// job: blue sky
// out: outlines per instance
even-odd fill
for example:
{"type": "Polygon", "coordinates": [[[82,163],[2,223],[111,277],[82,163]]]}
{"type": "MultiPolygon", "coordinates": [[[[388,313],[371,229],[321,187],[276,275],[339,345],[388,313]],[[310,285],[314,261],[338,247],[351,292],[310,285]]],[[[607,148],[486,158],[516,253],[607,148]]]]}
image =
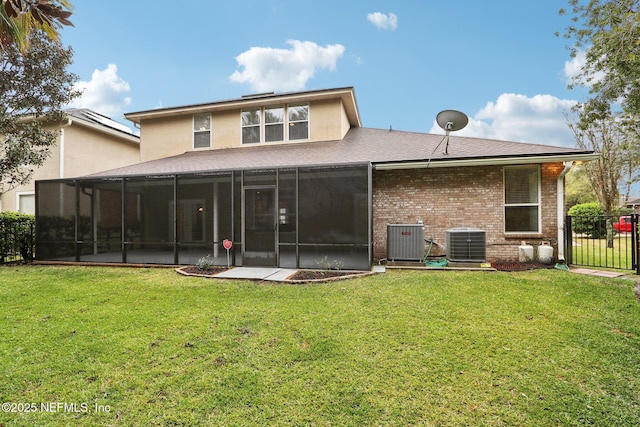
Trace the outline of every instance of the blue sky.
{"type": "Polygon", "coordinates": [[[575,145],[563,113],[585,96],[585,91],[567,90],[568,77],[579,63],[570,58],[565,38],[553,36],[556,31],[563,33],[571,17],[558,15],[558,9],[568,6],[566,0],[522,1],[493,0],[482,2],[475,0],[442,1],[420,0],[388,1],[283,0],[205,1],[178,2],[165,0],[147,1],[113,0],[108,2],[74,1],[73,27],[62,29],[62,42],[73,47],[75,54],[71,70],[79,76],[84,95],[73,106],[90,108],[125,123],[123,113],[236,98],[243,95],[269,91],[281,92],[354,86],[364,127],[443,133],[435,124],[436,113],[447,108],[465,112],[471,121],[458,135],[557,145],[575,145]]]}

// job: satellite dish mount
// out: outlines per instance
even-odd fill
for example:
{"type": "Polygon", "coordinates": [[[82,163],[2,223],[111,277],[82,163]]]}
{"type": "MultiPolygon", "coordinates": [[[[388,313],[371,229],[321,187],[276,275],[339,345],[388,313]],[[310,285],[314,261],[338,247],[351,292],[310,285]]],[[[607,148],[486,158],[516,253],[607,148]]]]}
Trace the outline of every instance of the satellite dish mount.
{"type": "Polygon", "coordinates": [[[438,125],[446,132],[445,136],[446,140],[445,150],[443,154],[448,155],[449,137],[450,132],[460,130],[464,128],[468,123],[468,117],[463,113],[459,111],[453,110],[444,110],[437,114],[436,120],[438,125]]]}

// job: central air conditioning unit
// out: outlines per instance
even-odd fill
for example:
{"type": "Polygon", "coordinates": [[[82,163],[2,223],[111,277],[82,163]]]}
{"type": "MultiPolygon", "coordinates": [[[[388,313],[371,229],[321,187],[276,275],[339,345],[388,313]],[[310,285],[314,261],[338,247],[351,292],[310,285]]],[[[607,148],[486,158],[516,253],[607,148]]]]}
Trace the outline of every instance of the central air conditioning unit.
{"type": "Polygon", "coordinates": [[[402,260],[403,261],[421,261],[424,256],[425,245],[424,238],[424,229],[422,224],[387,224],[387,259],[390,261],[402,260]]]}
{"type": "Polygon", "coordinates": [[[486,235],[485,231],[473,228],[457,228],[455,229],[446,230],[446,258],[451,261],[468,262],[486,262],[486,235]]]}

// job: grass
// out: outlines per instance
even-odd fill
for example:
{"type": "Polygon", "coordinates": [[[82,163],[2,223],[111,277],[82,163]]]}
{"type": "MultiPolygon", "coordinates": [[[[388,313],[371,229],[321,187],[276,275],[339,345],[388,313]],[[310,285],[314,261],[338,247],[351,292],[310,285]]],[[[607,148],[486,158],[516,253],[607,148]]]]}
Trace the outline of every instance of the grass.
{"type": "Polygon", "coordinates": [[[0,412],[0,425],[158,426],[197,425],[329,425],[352,426],[381,425],[485,425],[489,426],[590,425],[638,425],[640,418],[640,306],[633,292],[634,281],[588,277],[556,270],[510,273],[395,271],[353,280],[301,286],[181,277],[171,270],[28,266],[0,268],[0,402],[36,403],[38,412],[0,412]],[[52,407],[58,412],[45,412],[50,401],[69,405],[52,407]]]}
{"type": "Polygon", "coordinates": [[[598,239],[594,239],[580,236],[574,237],[573,252],[573,256],[572,260],[574,264],[619,269],[633,269],[632,260],[632,242],[630,233],[616,234],[613,238],[613,247],[608,247],[606,238],[598,239]]]}

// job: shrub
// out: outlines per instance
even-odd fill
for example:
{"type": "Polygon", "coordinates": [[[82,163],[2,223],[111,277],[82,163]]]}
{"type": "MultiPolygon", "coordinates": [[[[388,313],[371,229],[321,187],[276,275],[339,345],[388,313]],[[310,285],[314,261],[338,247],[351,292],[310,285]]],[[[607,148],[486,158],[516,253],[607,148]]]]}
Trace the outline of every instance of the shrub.
{"type": "Polygon", "coordinates": [[[14,212],[0,212],[0,262],[21,260],[29,261],[33,259],[35,217],[32,215],[14,212]]]}
{"type": "Polygon", "coordinates": [[[620,207],[616,212],[615,215],[616,217],[623,216],[628,216],[636,213],[635,209],[631,208],[624,207],[620,207]]]}
{"type": "Polygon", "coordinates": [[[210,255],[200,258],[196,263],[196,267],[200,270],[211,270],[214,266],[214,261],[215,260],[211,259],[210,255]]]}
{"type": "Polygon", "coordinates": [[[316,265],[321,269],[328,270],[340,270],[345,267],[344,266],[344,262],[339,260],[333,260],[333,262],[329,261],[328,257],[326,254],[323,258],[315,261],[316,265]]]}
{"type": "Polygon", "coordinates": [[[578,233],[582,233],[592,238],[603,238],[606,234],[606,220],[604,216],[604,212],[601,207],[597,202],[591,202],[576,205],[569,209],[568,215],[572,216],[572,230],[578,233]]]}

